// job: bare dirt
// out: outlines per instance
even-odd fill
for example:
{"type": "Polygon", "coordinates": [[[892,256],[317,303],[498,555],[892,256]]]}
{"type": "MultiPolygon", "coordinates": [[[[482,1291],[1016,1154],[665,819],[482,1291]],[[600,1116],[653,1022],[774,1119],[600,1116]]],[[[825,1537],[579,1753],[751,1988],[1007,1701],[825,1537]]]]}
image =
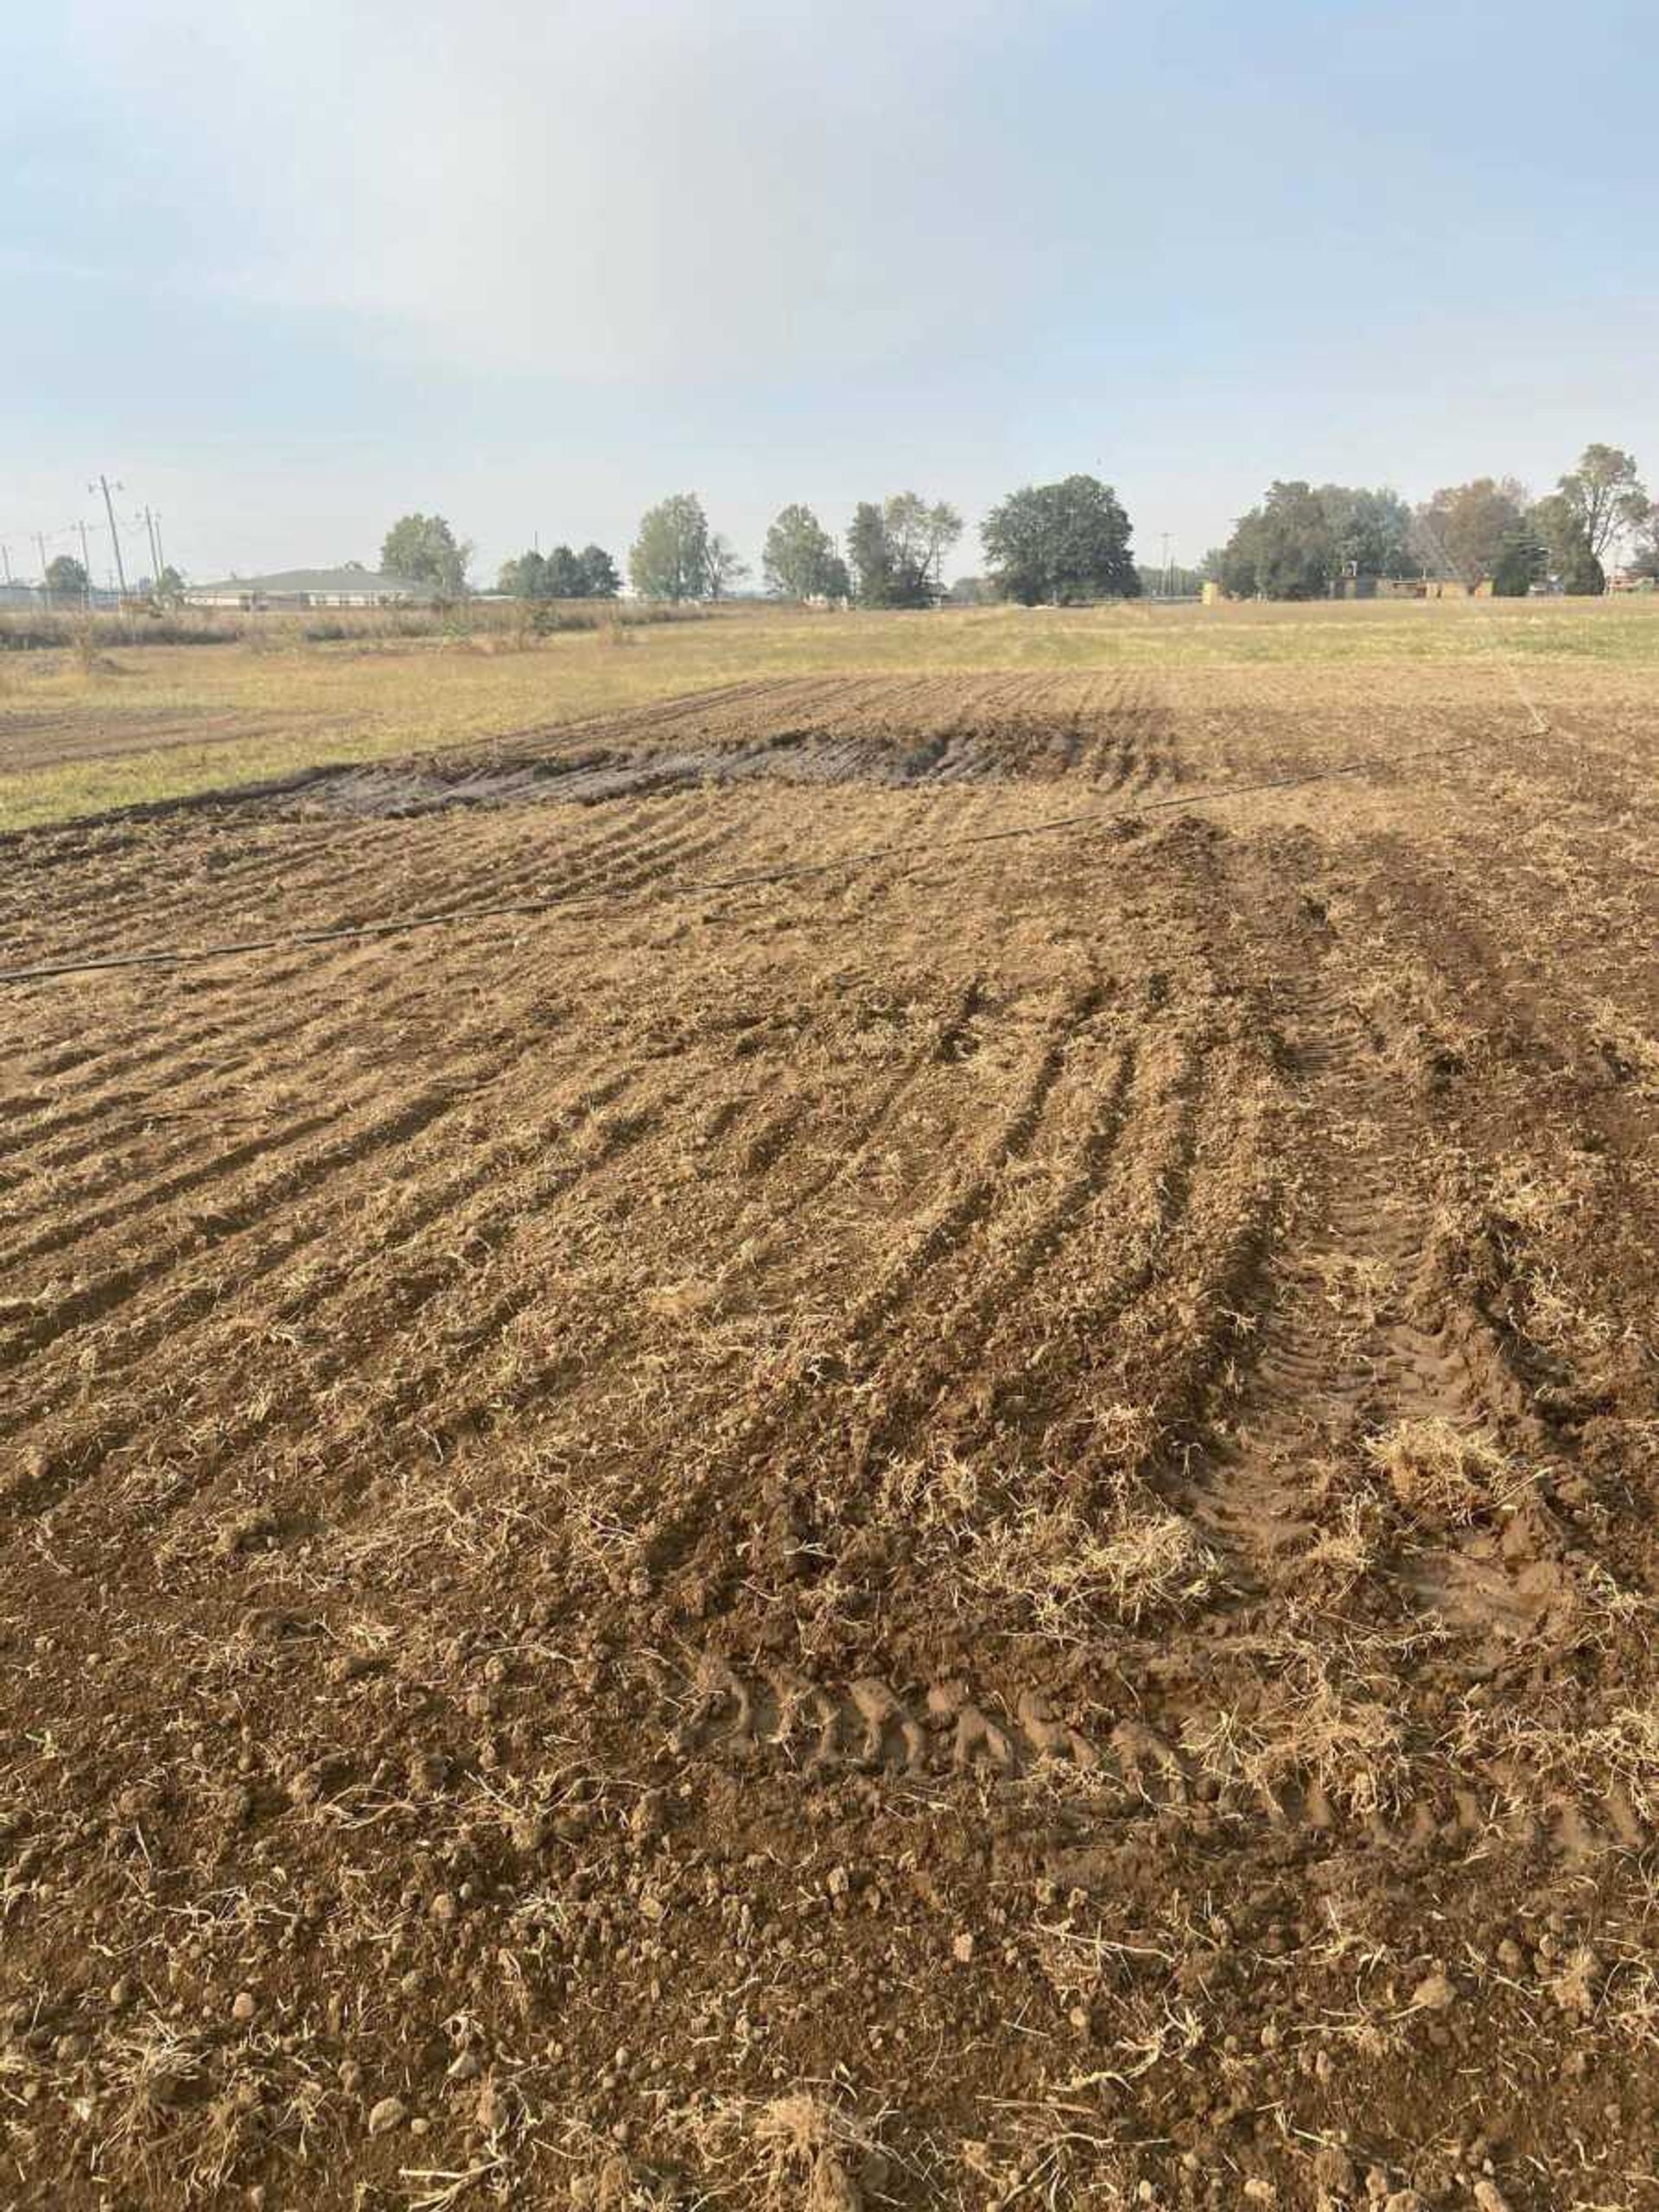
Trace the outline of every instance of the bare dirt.
{"type": "Polygon", "coordinates": [[[81,705],[10,714],[0,731],[0,774],[48,771],[71,763],[107,760],[124,755],[236,744],[292,728],[292,717],[261,716],[199,707],[167,709],[137,707],[124,700],[117,711],[104,712],[81,705]]]}
{"type": "Polygon", "coordinates": [[[11,841],[0,855],[0,967],[592,893],[546,913],[6,989],[0,1143],[0,2206],[64,2207],[1332,2205],[1647,2206],[1658,2188],[1659,1972],[1653,1961],[1659,1198],[1659,716],[1633,671],[1537,670],[1541,735],[1484,669],[1278,668],[1145,676],[816,680],[748,687],[459,756],[11,841]],[[1217,802],[1217,790],[1365,760],[1363,775],[1217,802]]]}

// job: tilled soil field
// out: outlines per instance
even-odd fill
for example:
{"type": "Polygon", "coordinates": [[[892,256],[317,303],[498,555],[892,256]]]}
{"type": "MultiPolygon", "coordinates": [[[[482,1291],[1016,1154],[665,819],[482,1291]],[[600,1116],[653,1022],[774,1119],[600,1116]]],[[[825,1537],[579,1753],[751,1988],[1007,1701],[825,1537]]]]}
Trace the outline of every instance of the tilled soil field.
{"type": "Polygon", "coordinates": [[[1630,672],[1539,667],[1540,729],[1488,668],[805,681],[747,687],[459,756],[315,776],[289,791],[18,837],[0,848],[0,968],[257,944],[213,959],[7,982],[0,1112],[0,2205],[35,2208],[1077,2205],[1647,2207],[1659,2193],[1655,1497],[1659,1489],[1659,710],[1630,672]]]}

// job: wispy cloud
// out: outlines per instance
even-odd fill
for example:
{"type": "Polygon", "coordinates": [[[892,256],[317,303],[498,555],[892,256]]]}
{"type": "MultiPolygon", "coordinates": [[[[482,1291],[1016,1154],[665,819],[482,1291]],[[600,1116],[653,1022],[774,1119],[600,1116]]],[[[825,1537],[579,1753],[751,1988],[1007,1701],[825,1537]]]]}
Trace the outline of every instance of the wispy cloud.
{"type": "Polygon", "coordinates": [[[396,8],[291,0],[281,10],[201,10],[193,0],[149,0],[85,45],[85,67],[126,86],[172,153],[173,200],[195,205],[178,238],[188,282],[242,299],[340,311],[385,343],[477,367],[641,383],[847,372],[971,344],[1027,311],[1045,270],[1042,167],[998,117],[986,59],[1044,9],[956,8],[948,17],[868,6],[832,10],[806,0],[668,0],[601,10],[486,0],[464,9],[411,0],[396,8]]]}

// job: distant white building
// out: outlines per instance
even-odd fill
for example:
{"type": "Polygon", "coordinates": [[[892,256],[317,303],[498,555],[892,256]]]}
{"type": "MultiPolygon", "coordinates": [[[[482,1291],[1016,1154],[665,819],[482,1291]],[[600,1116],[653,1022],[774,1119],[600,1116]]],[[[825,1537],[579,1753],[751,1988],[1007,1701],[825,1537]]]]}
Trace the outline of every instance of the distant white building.
{"type": "Polygon", "coordinates": [[[429,585],[347,564],[339,569],[294,570],[191,586],[184,593],[185,602],[192,607],[254,611],[290,611],[320,607],[378,607],[427,604],[434,595],[429,585]]]}

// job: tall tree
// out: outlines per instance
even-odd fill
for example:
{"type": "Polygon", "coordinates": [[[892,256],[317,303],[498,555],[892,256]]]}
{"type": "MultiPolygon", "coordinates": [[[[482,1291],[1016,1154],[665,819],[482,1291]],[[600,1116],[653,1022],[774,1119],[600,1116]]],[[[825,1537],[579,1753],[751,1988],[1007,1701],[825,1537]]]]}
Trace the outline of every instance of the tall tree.
{"type": "Polygon", "coordinates": [[[1334,537],[1322,501],[1305,480],[1274,481],[1262,504],[1241,518],[1218,558],[1219,581],[1233,596],[1296,600],[1324,595],[1338,569],[1334,537]]]}
{"type": "Polygon", "coordinates": [[[890,496],[880,506],[865,501],[857,506],[848,537],[848,556],[855,578],[858,600],[864,605],[912,607],[932,606],[943,593],[941,573],[944,555],[962,534],[962,518],[946,501],[931,505],[912,491],[890,496]]]}
{"type": "Polygon", "coordinates": [[[88,592],[89,580],[86,569],[79,561],[66,555],[59,555],[47,565],[44,580],[47,590],[55,599],[84,601],[88,592]]]}
{"type": "Polygon", "coordinates": [[[1560,491],[1540,498],[1529,509],[1526,525],[1544,550],[1544,570],[1563,581],[1569,573],[1582,576],[1588,563],[1595,559],[1579,507],[1560,491]]]}
{"type": "Polygon", "coordinates": [[[856,506],[847,539],[847,556],[860,605],[881,607],[889,604],[893,577],[893,558],[881,506],[866,500],[856,506]]]}
{"type": "Polygon", "coordinates": [[[467,589],[467,571],[474,550],[470,541],[458,540],[446,518],[415,512],[401,517],[387,533],[381,550],[380,566],[383,574],[429,585],[437,594],[448,599],[462,596],[467,589]]]}
{"type": "Polygon", "coordinates": [[[1650,504],[1638,527],[1630,564],[1634,575],[1659,582],[1659,500],[1650,504]]]}
{"type": "Polygon", "coordinates": [[[1522,523],[1529,504],[1525,488],[1512,478],[1495,480],[1486,476],[1457,486],[1443,487],[1416,510],[1414,531],[1417,551],[1435,574],[1457,577],[1471,585],[1493,573],[1506,538],[1522,523]]]}
{"type": "Polygon", "coordinates": [[[1606,593],[1607,581],[1605,568],[1585,538],[1569,555],[1560,570],[1560,582],[1565,594],[1575,596],[1599,596],[1606,593]]]}
{"type": "Polygon", "coordinates": [[[586,575],[580,558],[569,545],[562,543],[554,547],[545,560],[546,596],[556,599],[578,599],[587,596],[586,575]]]}
{"type": "Polygon", "coordinates": [[[749,564],[742,560],[729,540],[721,533],[712,533],[709,537],[706,563],[706,593],[711,600],[719,600],[728,595],[733,588],[749,574],[749,564]]]}
{"type": "Polygon", "coordinates": [[[1131,523],[1111,486],[1081,473],[1049,485],[1021,487],[1003,499],[982,524],[981,535],[999,594],[1026,604],[1073,604],[1103,598],[1137,595],[1141,583],[1130,549],[1131,523]]]}
{"type": "Polygon", "coordinates": [[[1618,537],[1642,524],[1649,511],[1649,495],[1639,478],[1636,462],[1628,453],[1601,442],[1587,445],[1575,468],[1558,479],[1558,496],[1565,502],[1591,555],[1599,564],[1618,537]]]}
{"type": "Polygon", "coordinates": [[[498,575],[498,590],[509,595],[527,600],[541,599],[546,596],[545,563],[538,551],[532,550],[502,564],[498,575]]]}
{"type": "Polygon", "coordinates": [[[1370,488],[1327,484],[1318,487],[1316,494],[1330,531],[1336,573],[1395,579],[1416,574],[1418,565],[1413,553],[1413,518],[1408,505],[1389,487],[1370,488]]]}
{"type": "Polygon", "coordinates": [[[943,570],[944,558],[962,537],[964,524],[960,513],[947,502],[938,501],[927,509],[924,527],[924,533],[928,552],[934,596],[941,599],[944,594],[943,570]]]}
{"type": "Polygon", "coordinates": [[[818,596],[838,596],[837,585],[844,586],[845,574],[831,538],[809,507],[794,503],[779,511],[768,530],[763,554],[762,574],[766,588],[779,596],[800,601],[818,596]]]}
{"type": "Polygon", "coordinates": [[[1547,572],[1549,563],[1548,547],[1529,518],[1516,525],[1504,538],[1492,571],[1493,592],[1498,597],[1525,597],[1547,572]]]}
{"type": "Polygon", "coordinates": [[[620,579],[612,557],[604,549],[590,542],[578,556],[582,572],[582,596],[594,599],[614,599],[620,590],[620,579]]]}
{"type": "Polygon", "coordinates": [[[629,556],[629,572],[634,588],[645,598],[677,601],[704,597],[709,588],[709,531],[701,501],[694,493],[671,496],[645,513],[629,556]]]}

